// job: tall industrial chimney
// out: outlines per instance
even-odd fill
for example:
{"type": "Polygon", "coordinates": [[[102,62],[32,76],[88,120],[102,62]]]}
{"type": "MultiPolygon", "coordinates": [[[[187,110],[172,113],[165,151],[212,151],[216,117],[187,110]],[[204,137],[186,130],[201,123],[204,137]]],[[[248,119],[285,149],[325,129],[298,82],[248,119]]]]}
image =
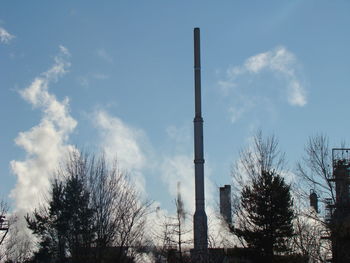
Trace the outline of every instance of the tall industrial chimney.
{"type": "Polygon", "coordinates": [[[195,175],[195,203],[194,226],[194,252],[198,255],[206,256],[208,248],[207,217],[205,211],[204,179],[204,168],[203,145],[203,120],[201,112],[201,77],[200,54],[200,29],[195,27],[194,32],[194,66],[195,88],[195,107],[194,130],[194,153],[195,175]]]}

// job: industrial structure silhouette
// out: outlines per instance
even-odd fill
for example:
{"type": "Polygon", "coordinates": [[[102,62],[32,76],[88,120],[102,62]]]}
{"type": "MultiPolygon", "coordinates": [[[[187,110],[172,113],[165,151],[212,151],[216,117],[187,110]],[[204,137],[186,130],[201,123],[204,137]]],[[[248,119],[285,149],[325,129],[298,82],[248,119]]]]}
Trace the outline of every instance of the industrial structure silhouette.
{"type": "MultiPolygon", "coordinates": [[[[329,184],[332,184],[335,190],[335,196],[326,199],[326,222],[330,230],[330,235],[323,237],[330,239],[332,244],[332,257],[328,262],[341,263],[350,262],[350,148],[334,148],[332,151],[332,177],[328,179],[329,184]]],[[[317,212],[317,201],[315,208],[317,212]]],[[[310,203],[311,201],[311,195],[310,197],[310,203]]]]}

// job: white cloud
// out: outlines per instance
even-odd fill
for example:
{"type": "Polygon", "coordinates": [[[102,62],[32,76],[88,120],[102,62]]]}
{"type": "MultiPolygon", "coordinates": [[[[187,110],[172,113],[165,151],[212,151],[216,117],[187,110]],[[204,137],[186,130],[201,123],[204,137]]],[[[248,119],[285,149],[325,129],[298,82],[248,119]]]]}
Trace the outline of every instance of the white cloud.
{"type": "MultiPolygon", "coordinates": [[[[286,84],[282,89],[289,104],[293,106],[297,106],[301,107],[307,105],[307,98],[305,89],[298,77],[296,71],[297,71],[298,63],[296,56],[284,47],[278,47],[272,50],[249,57],[241,66],[229,67],[226,72],[226,77],[218,81],[218,84],[225,96],[228,96],[232,90],[237,90],[238,86],[237,82],[239,77],[257,75],[265,72],[269,72],[281,77],[285,80],[286,84]]],[[[247,110],[247,104],[250,105],[249,98],[245,96],[240,97],[244,99],[243,104],[243,110],[241,105],[230,106],[230,110],[233,115],[232,120],[235,121],[247,110]]],[[[254,92],[259,96],[263,97],[265,95],[260,92],[254,92]]],[[[239,94],[245,93],[244,89],[239,94]]],[[[236,91],[235,97],[238,93],[236,91]]]]}
{"type": "Polygon", "coordinates": [[[9,33],[9,32],[4,29],[5,28],[0,27],[0,42],[7,44],[8,43],[15,37],[9,33]]]}
{"type": "MultiPolygon", "coordinates": [[[[246,69],[251,72],[256,73],[260,72],[260,71],[268,65],[270,60],[269,52],[265,53],[262,53],[249,58],[248,58],[244,64],[245,69],[246,69]]],[[[243,72],[243,70],[240,71],[236,69],[234,69],[232,73],[232,75],[237,74],[242,74],[243,72]]]]}
{"type": "Polygon", "coordinates": [[[109,75],[108,75],[101,73],[92,73],[94,74],[82,75],[77,77],[76,80],[79,85],[85,88],[87,88],[89,87],[92,80],[105,80],[109,79],[109,75]]]}
{"type": "Polygon", "coordinates": [[[254,97],[249,98],[245,96],[236,94],[238,95],[235,97],[239,98],[235,105],[233,105],[229,106],[228,110],[231,117],[231,122],[234,123],[240,119],[244,114],[245,113],[253,109],[256,105],[255,99],[254,97]]]}
{"type": "Polygon", "coordinates": [[[161,168],[162,179],[164,183],[168,186],[168,190],[171,196],[174,198],[177,196],[177,183],[180,182],[181,184],[181,192],[185,207],[192,215],[194,212],[195,202],[194,183],[194,171],[193,158],[189,155],[175,155],[173,156],[168,156],[164,157],[163,161],[160,168],[161,168]]]}
{"type": "Polygon", "coordinates": [[[133,178],[139,190],[143,193],[145,193],[145,180],[142,174],[142,170],[146,168],[148,164],[147,156],[147,140],[143,131],[139,129],[130,126],[125,123],[118,117],[110,116],[106,111],[98,110],[94,115],[95,124],[100,134],[101,140],[101,145],[109,159],[117,159],[119,165],[122,170],[128,171],[133,178]]]}
{"type": "Polygon", "coordinates": [[[109,78],[109,76],[105,74],[100,73],[97,73],[93,74],[93,77],[96,79],[101,80],[105,80],[109,78]]]}
{"type": "Polygon", "coordinates": [[[71,116],[69,112],[69,102],[67,98],[62,101],[57,100],[54,94],[49,92],[49,84],[57,79],[65,73],[70,64],[67,61],[69,54],[67,49],[61,46],[59,55],[55,57],[55,63],[49,70],[43,73],[38,77],[26,88],[20,91],[20,95],[29,103],[42,111],[43,116],[39,124],[24,132],[20,132],[14,142],[26,151],[26,158],[22,161],[13,160],[10,164],[12,171],[17,178],[17,182],[14,189],[11,192],[11,196],[15,201],[15,207],[16,211],[23,212],[29,211],[35,207],[44,195],[49,186],[51,176],[65,153],[74,147],[67,143],[69,136],[77,125],[77,123],[71,116]]]}
{"type": "MultiPolygon", "coordinates": [[[[19,239],[22,241],[16,245],[19,250],[21,245],[33,246],[33,237],[28,229],[24,220],[24,216],[38,205],[46,195],[50,185],[50,181],[55,170],[66,153],[74,149],[74,146],[68,144],[68,138],[78,123],[72,118],[69,112],[69,102],[67,98],[62,101],[57,100],[54,94],[49,92],[49,84],[56,80],[66,72],[69,65],[67,61],[69,54],[67,49],[61,46],[59,55],[55,57],[55,63],[50,69],[34,79],[34,81],[26,88],[20,91],[20,95],[29,103],[42,112],[43,116],[39,124],[24,132],[20,132],[16,138],[15,143],[26,151],[26,158],[22,161],[12,160],[10,164],[12,172],[17,178],[17,182],[9,195],[14,199],[15,205],[15,210],[18,220],[15,224],[18,231],[19,239]]],[[[28,247],[29,251],[36,248],[32,247],[28,247]]]]}
{"type": "Polygon", "coordinates": [[[113,57],[109,54],[108,53],[105,49],[101,48],[96,51],[97,56],[106,61],[110,63],[113,62],[113,57]]]}
{"type": "Polygon", "coordinates": [[[179,126],[171,125],[166,128],[166,132],[170,140],[171,146],[171,150],[172,152],[176,152],[177,154],[182,153],[187,153],[192,150],[192,146],[193,147],[191,138],[192,136],[192,131],[191,126],[186,124],[186,125],[179,126]]]}
{"type": "Polygon", "coordinates": [[[288,100],[291,105],[302,106],[306,105],[307,101],[306,97],[306,93],[304,89],[301,85],[296,79],[292,79],[289,84],[288,89],[288,100]]]}
{"type": "MultiPolygon", "coordinates": [[[[181,188],[181,192],[185,207],[192,215],[194,213],[195,205],[195,189],[193,153],[193,143],[191,134],[191,130],[189,126],[182,126],[178,127],[174,125],[166,127],[166,132],[172,143],[172,152],[164,154],[160,161],[161,163],[159,166],[161,175],[163,182],[167,185],[169,194],[175,199],[177,195],[177,183],[180,182],[181,188]]],[[[207,204],[211,205],[214,198],[213,193],[215,188],[210,179],[211,172],[208,166],[208,162],[205,165],[205,197],[207,204]]]]}

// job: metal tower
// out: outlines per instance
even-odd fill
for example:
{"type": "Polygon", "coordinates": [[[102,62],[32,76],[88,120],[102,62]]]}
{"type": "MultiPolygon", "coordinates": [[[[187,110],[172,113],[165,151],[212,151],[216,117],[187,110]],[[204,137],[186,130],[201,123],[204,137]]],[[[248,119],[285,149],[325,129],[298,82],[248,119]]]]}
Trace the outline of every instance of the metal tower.
{"type": "Polygon", "coordinates": [[[205,211],[204,179],[204,168],[203,145],[203,120],[201,112],[201,75],[200,52],[200,29],[195,27],[194,32],[194,66],[195,88],[195,107],[194,130],[194,153],[195,175],[195,203],[194,226],[194,252],[198,255],[206,256],[208,251],[207,226],[207,217],[205,211]]]}
{"type": "Polygon", "coordinates": [[[332,150],[333,176],[327,180],[334,185],[335,191],[335,199],[326,199],[327,217],[327,222],[331,232],[329,237],[332,242],[332,258],[331,262],[340,263],[350,262],[350,149],[344,148],[336,148],[332,150]]]}

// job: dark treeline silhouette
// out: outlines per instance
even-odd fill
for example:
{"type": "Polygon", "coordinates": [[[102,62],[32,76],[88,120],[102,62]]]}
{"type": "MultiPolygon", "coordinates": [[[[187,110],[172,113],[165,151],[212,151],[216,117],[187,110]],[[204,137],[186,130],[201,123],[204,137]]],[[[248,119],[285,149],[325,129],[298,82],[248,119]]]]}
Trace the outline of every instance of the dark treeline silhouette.
{"type": "MultiPolygon", "coordinates": [[[[285,154],[279,150],[278,141],[275,136],[264,137],[261,131],[253,137],[250,145],[241,151],[239,157],[232,170],[232,208],[233,220],[223,220],[222,225],[226,224],[226,239],[232,239],[231,243],[218,243],[221,247],[209,248],[209,262],[255,262],[326,262],[331,259],[335,262],[350,262],[348,257],[350,234],[350,205],[349,187],[341,188],[350,185],[349,173],[350,161],[347,149],[339,149],[342,155],[335,157],[329,146],[327,137],[323,135],[310,137],[305,147],[305,152],[293,173],[286,168],[285,154]],[[309,202],[310,190],[316,200],[324,204],[317,206],[313,200],[313,208],[309,202]],[[341,185],[338,180],[343,174],[346,179],[341,185]]],[[[174,216],[169,215],[159,218],[156,234],[146,222],[151,203],[143,199],[126,173],[119,170],[117,162],[108,162],[103,154],[96,155],[75,151],[70,153],[54,174],[46,200],[32,212],[25,216],[27,227],[36,238],[36,248],[31,251],[25,250],[30,244],[16,239],[16,233],[21,230],[15,227],[16,216],[8,216],[8,206],[1,201],[0,214],[10,221],[9,233],[0,247],[0,261],[12,263],[57,262],[136,262],[136,255],[146,252],[153,255],[154,262],[191,262],[190,250],[194,242],[187,234],[191,230],[185,222],[186,215],[180,191],[175,201],[176,211],[174,216]]]]}

